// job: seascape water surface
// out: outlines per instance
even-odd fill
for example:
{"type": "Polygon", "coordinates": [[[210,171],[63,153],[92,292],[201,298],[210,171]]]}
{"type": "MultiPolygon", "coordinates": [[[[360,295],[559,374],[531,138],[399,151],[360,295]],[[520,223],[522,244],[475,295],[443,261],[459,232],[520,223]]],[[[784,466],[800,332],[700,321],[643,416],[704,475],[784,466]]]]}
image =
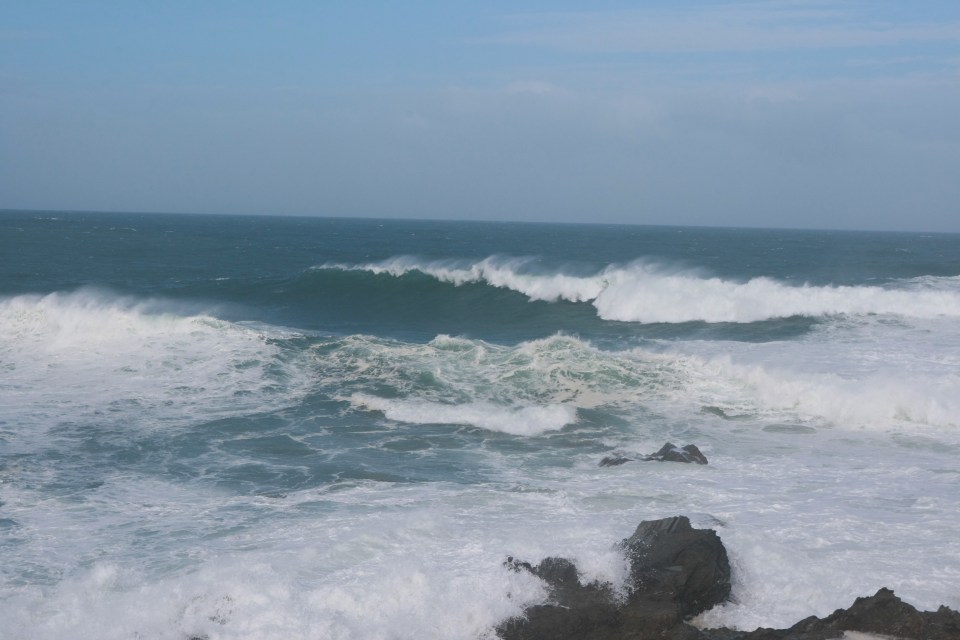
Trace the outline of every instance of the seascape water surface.
{"type": "Polygon", "coordinates": [[[700,616],[708,626],[787,626],[810,614],[823,615],[885,585],[922,610],[960,602],[960,235],[301,218],[6,212],[0,214],[0,634],[10,638],[184,638],[465,639],[492,637],[494,625],[546,596],[540,581],[502,566],[508,554],[534,561],[555,554],[575,559],[586,579],[623,580],[625,560],[612,545],[644,520],[682,514],[720,534],[734,563],[734,601],[700,616]],[[604,455],[651,453],[667,442],[697,444],[711,462],[706,466],[636,462],[599,468],[604,455]]]}

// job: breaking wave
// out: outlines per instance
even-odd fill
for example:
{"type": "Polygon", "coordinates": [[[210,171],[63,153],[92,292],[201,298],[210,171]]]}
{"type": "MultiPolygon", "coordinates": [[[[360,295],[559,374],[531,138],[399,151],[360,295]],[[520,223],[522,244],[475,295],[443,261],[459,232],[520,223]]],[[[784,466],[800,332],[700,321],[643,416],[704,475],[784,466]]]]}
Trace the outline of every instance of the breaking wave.
{"type": "Polygon", "coordinates": [[[5,417],[12,423],[27,419],[56,419],[112,421],[135,415],[140,426],[254,412],[287,405],[304,389],[305,376],[283,354],[277,340],[286,336],[280,328],[232,323],[208,315],[165,312],[163,303],[123,297],[90,288],[73,292],[0,298],[0,367],[3,373],[0,398],[6,406],[5,417]]]}
{"type": "Polygon", "coordinates": [[[717,408],[720,414],[754,418],[762,423],[783,421],[831,425],[843,428],[886,428],[903,425],[955,428],[960,410],[960,377],[953,374],[915,372],[911,377],[896,376],[900,365],[849,372],[843,375],[818,370],[815,362],[806,362],[793,342],[761,349],[748,345],[734,355],[730,353],[691,352],[666,343],[662,352],[638,348],[608,352],[575,337],[558,335],[513,346],[495,345],[478,340],[441,336],[424,345],[364,336],[351,336],[329,340],[314,346],[315,380],[340,392],[340,398],[355,409],[379,411],[390,421],[418,424],[464,424],[522,436],[537,436],[578,422],[581,410],[599,410],[620,415],[643,431],[643,411],[653,411],[681,423],[690,420],[705,407],[717,408]]]}
{"type": "Polygon", "coordinates": [[[327,264],[315,268],[325,270],[361,271],[400,277],[412,272],[418,272],[455,286],[478,283],[519,292],[531,300],[580,302],[592,304],[600,318],[615,321],[649,323],[678,323],[696,321],[712,323],[746,323],[797,316],[814,317],[847,314],[886,314],[923,318],[960,315],[960,278],[922,278],[899,282],[897,286],[791,285],[766,277],[755,277],[744,282],[707,276],[692,272],[669,270],[659,265],[638,261],[623,265],[610,265],[592,274],[582,275],[559,272],[543,273],[534,258],[510,258],[494,256],[475,262],[451,261],[426,261],[402,255],[376,264],[327,264]]]}

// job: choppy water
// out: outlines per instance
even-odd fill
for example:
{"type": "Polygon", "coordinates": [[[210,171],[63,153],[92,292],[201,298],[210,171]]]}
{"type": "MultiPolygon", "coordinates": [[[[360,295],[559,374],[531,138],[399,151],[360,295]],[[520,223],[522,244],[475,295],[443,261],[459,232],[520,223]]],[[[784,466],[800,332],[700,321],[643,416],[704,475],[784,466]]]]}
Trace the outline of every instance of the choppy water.
{"type": "Polygon", "coordinates": [[[641,520],[683,513],[720,533],[735,563],[734,601],[702,616],[705,624],[781,626],[846,605],[884,585],[923,609],[960,602],[960,235],[939,235],[319,219],[6,212],[0,220],[0,636],[14,638],[400,638],[475,639],[546,594],[536,579],[504,569],[505,556],[575,558],[587,578],[624,579],[623,559],[612,546],[641,520]],[[711,460],[707,467],[636,462],[613,468],[597,467],[604,455],[652,453],[666,441],[697,444],[711,460]]]}

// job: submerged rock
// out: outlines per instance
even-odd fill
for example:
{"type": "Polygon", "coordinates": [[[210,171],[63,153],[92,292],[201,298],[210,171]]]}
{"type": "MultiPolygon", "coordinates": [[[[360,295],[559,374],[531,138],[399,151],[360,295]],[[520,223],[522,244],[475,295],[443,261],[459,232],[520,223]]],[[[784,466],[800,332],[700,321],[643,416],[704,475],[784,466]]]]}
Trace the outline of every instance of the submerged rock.
{"type": "Polygon", "coordinates": [[[631,458],[628,458],[619,454],[613,454],[613,455],[604,457],[600,462],[599,466],[603,467],[610,466],[618,466],[623,464],[632,460],[631,458]]]}
{"type": "MultiPolygon", "coordinates": [[[[662,448],[655,453],[638,458],[643,461],[657,461],[708,464],[707,459],[696,445],[690,444],[683,447],[678,447],[668,441],[662,448]]],[[[604,467],[621,465],[632,460],[618,452],[605,457],[600,461],[599,466],[604,467]]]]}
{"type": "Polygon", "coordinates": [[[696,445],[690,444],[683,447],[677,447],[668,441],[660,450],[653,454],[647,456],[643,459],[648,461],[652,460],[674,462],[693,463],[706,465],[709,462],[696,445]]]}

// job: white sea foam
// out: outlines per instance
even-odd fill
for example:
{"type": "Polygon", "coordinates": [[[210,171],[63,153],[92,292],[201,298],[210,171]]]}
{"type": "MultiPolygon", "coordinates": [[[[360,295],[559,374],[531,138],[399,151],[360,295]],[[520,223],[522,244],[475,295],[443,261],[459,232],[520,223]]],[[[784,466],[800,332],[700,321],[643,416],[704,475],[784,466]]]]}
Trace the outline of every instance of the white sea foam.
{"type": "Polygon", "coordinates": [[[457,405],[443,404],[412,400],[390,400],[356,393],[351,399],[352,404],[360,408],[382,411],[389,420],[419,424],[445,424],[470,425],[489,430],[524,436],[535,436],[550,431],[556,431],[576,421],[576,409],[568,405],[504,407],[488,402],[473,402],[457,405]]]}
{"type": "Polygon", "coordinates": [[[886,351],[884,358],[871,358],[870,343],[805,342],[793,341],[765,343],[665,342],[662,353],[639,348],[618,352],[603,351],[582,340],[560,335],[507,347],[470,339],[441,336],[427,344],[412,344],[356,335],[326,346],[318,363],[317,380],[330,380],[354,406],[382,411],[388,419],[402,422],[467,424],[519,435],[533,435],[560,428],[572,422],[577,409],[605,408],[628,416],[649,408],[684,421],[683,415],[713,406],[731,415],[763,416],[770,420],[812,422],[841,428],[942,427],[960,434],[960,376],[954,351],[924,352],[919,344],[926,332],[920,328],[914,341],[898,326],[885,339],[901,338],[901,346],[886,351]],[[368,392],[372,384],[390,391],[389,399],[368,392]]]}
{"type": "Polygon", "coordinates": [[[98,419],[102,422],[137,414],[140,426],[255,411],[291,403],[306,383],[303,373],[278,360],[279,348],[269,338],[283,337],[283,331],[226,322],[207,315],[182,315],[162,311],[162,303],[120,297],[104,292],[87,289],[76,292],[18,296],[0,300],[0,406],[9,422],[98,419]]]}
{"type": "Polygon", "coordinates": [[[799,373],[785,368],[767,367],[752,365],[736,365],[727,359],[713,361],[726,375],[742,381],[748,393],[755,398],[760,407],[789,412],[826,421],[835,425],[859,427],[887,427],[908,423],[948,427],[960,427],[960,375],[906,378],[877,374],[859,378],[844,378],[832,373],[799,373]]]}
{"type": "Polygon", "coordinates": [[[743,323],[794,316],[823,316],[843,314],[887,314],[921,318],[960,316],[960,295],[955,278],[925,278],[903,283],[899,288],[872,286],[793,286],[765,277],[757,277],[743,282],[704,276],[698,273],[671,270],[641,260],[625,265],[611,265],[592,275],[584,276],[537,272],[532,258],[506,258],[494,256],[472,263],[453,261],[423,261],[405,255],[378,263],[358,265],[327,264],[320,269],[360,270],[399,277],[414,270],[455,285],[477,282],[520,292],[532,300],[590,302],[601,319],[649,323],[674,323],[694,321],[743,323]]]}
{"type": "Polygon", "coordinates": [[[672,354],[694,381],[686,387],[708,404],[727,407],[733,413],[744,412],[819,422],[841,428],[908,428],[915,431],[929,427],[943,430],[943,438],[960,439],[960,344],[960,326],[950,318],[891,322],[882,318],[867,318],[854,321],[839,320],[821,325],[802,339],[762,343],[692,341],[665,344],[665,355],[672,354]]]}
{"type": "MultiPolygon", "coordinates": [[[[485,482],[358,482],[291,490],[278,497],[238,495],[199,480],[186,482],[126,469],[79,496],[59,495],[20,480],[17,461],[2,468],[3,517],[16,522],[0,532],[12,551],[0,588],[0,618],[11,637],[66,638],[281,638],[315,636],[343,640],[409,637],[450,640],[491,638],[493,625],[547,595],[540,581],[502,566],[507,554],[534,562],[551,555],[573,558],[586,579],[621,583],[627,573],[615,542],[629,535],[640,520],[688,513],[696,525],[716,527],[734,561],[734,601],[702,616],[705,625],[787,626],[810,614],[824,615],[886,585],[919,608],[960,607],[960,494],[958,490],[960,333],[953,318],[839,318],[823,323],[802,339],[765,343],[689,341],[660,343],[655,350],[604,351],[579,338],[560,335],[510,346],[446,335],[422,345],[362,335],[317,340],[302,361],[290,365],[274,339],[282,330],[229,323],[204,315],[175,313],[94,291],[43,297],[23,296],[0,301],[0,398],[7,437],[0,447],[42,450],[50,441],[30,436],[35,426],[75,418],[125,421],[140,428],[291,403],[303,389],[377,411],[413,434],[424,421],[469,424],[524,436],[571,424],[557,439],[579,436],[633,453],[649,453],[669,440],[697,443],[711,460],[707,466],[636,463],[599,468],[600,450],[569,448],[551,462],[539,457],[549,438],[529,440],[509,455],[480,446],[458,451],[482,462],[485,482]],[[703,406],[720,407],[731,420],[700,411],[703,406]]],[[[207,478],[222,471],[211,456],[207,478]]],[[[432,461],[445,455],[439,448],[424,455],[432,461]]]]}
{"type": "Polygon", "coordinates": [[[685,366],[677,367],[677,357],[641,351],[620,354],[603,351],[580,339],[570,336],[557,335],[512,346],[497,345],[477,340],[440,335],[428,344],[413,344],[366,336],[352,336],[334,339],[316,347],[316,377],[322,386],[328,386],[342,397],[349,398],[345,391],[367,395],[370,387],[384,389],[400,398],[388,408],[398,417],[403,411],[410,421],[419,422],[438,411],[459,413],[459,419],[450,422],[476,424],[479,416],[466,419],[469,414],[494,414],[507,425],[514,418],[528,419],[534,408],[554,407],[544,414],[545,423],[559,429],[576,408],[630,406],[657,397],[667,397],[684,386],[689,377],[685,366]],[[414,413],[422,410],[428,415],[414,418],[414,413]],[[523,408],[529,408],[531,413],[517,414],[523,408]]]}
{"type": "Polygon", "coordinates": [[[293,637],[319,637],[349,640],[417,637],[438,640],[493,638],[491,627],[546,596],[542,583],[527,573],[509,571],[502,562],[511,551],[536,559],[556,550],[580,560],[586,575],[618,580],[623,575],[622,556],[598,535],[604,525],[592,522],[544,540],[538,528],[524,523],[524,504],[551,513],[563,500],[518,494],[501,496],[487,488],[375,484],[337,492],[305,491],[266,503],[223,496],[200,488],[111,478],[103,488],[104,510],[84,536],[50,536],[41,527],[55,525],[70,531],[81,525],[78,510],[59,510],[55,501],[47,501],[30,510],[18,509],[38,559],[48,562],[52,551],[68,567],[63,578],[47,586],[2,585],[0,604],[5,629],[15,637],[58,639],[79,637],[116,638],[147,637],[179,639],[192,635],[268,640],[293,637]],[[192,559],[192,567],[171,571],[163,569],[186,555],[192,559]],[[162,537],[139,539],[136,532],[155,528],[170,532],[162,537]]]}
{"type": "Polygon", "coordinates": [[[99,491],[103,508],[93,513],[50,499],[28,507],[15,492],[7,497],[33,553],[16,555],[65,565],[64,575],[47,586],[4,583],[0,598],[0,613],[11,636],[58,640],[80,636],[106,638],[151,637],[177,639],[192,635],[266,640],[315,636],[347,640],[417,637],[433,640],[492,639],[492,626],[546,596],[544,586],[528,574],[511,572],[502,565],[507,555],[535,562],[552,555],[573,558],[585,581],[598,579],[620,584],[627,575],[616,541],[628,536],[639,521],[687,512],[697,526],[717,527],[735,566],[734,602],[704,614],[702,622],[747,628],[790,625],[809,614],[823,615],[885,585],[919,608],[960,605],[954,588],[960,578],[960,543],[951,535],[960,522],[956,471],[943,473],[944,455],[936,450],[890,449],[887,441],[867,435],[854,443],[820,432],[807,436],[766,434],[772,441],[742,436],[734,446],[712,437],[710,466],[634,464],[599,469],[594,458],[568,468],[533,468],[523,456],[488,460],[498,470],[498,481],[478,485],[365,483],[335,491],[321,488],[293,492],[278,499],[231,497],[201,487],[112,477],[99,491]],[[53,531],[86,531],[82,536],[49,535],[53,531]],[[167,534],[145,539],[138,533],[155,529],[167,534]],[[164,567],[186,559],[191,563],[174,571],[164,567]],[[850,460],[852,446],[870,455],[850,460]]]}

